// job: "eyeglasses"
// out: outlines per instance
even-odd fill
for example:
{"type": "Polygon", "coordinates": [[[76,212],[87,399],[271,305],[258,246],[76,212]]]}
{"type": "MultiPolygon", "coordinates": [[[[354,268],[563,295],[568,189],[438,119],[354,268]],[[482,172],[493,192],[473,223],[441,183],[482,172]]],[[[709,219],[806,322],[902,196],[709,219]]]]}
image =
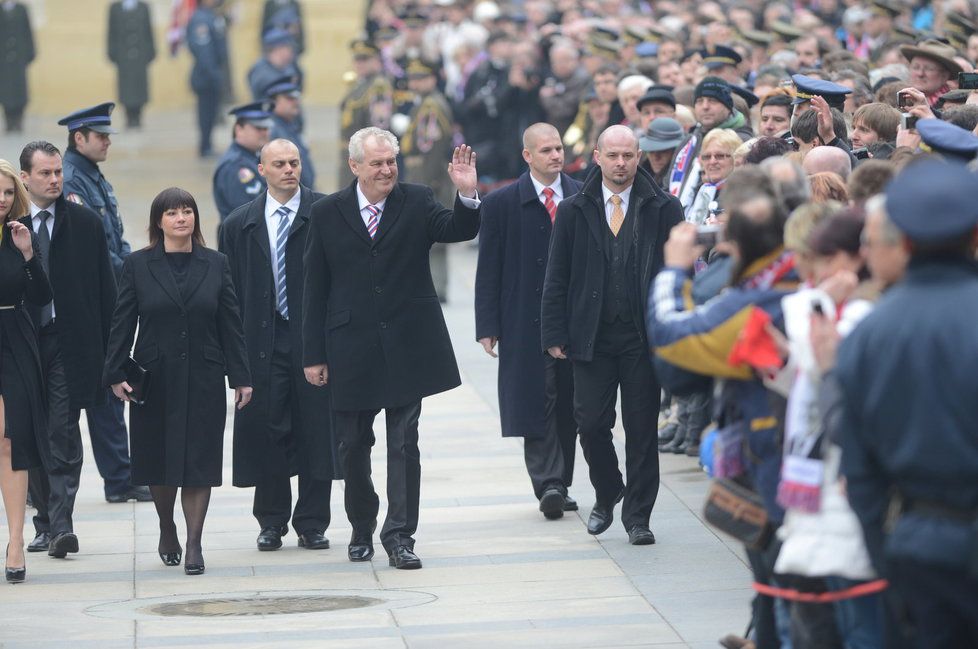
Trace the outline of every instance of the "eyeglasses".
{"type": "Polygon", "coordinates": [[[732,154],[718,153],[713,154],[701,154],[700,156],[702,160],[706,161],[715,160],[720,161],[732,158],[732,154]]]}
{"type": "Polygon", "coordinates": [[[941,71],[943,68],[936,66],[927,65],[921,64],[913,64],[908,68],[912,72],[917,72],[925,74],[935,74],[941,71]]]}

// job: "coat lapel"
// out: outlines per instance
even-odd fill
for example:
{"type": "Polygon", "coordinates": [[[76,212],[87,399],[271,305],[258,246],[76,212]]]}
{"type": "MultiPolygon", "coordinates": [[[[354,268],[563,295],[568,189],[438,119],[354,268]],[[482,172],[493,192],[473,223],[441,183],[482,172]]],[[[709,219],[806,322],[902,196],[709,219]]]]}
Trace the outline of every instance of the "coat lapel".
{"type": "Polygon", "coordinates": [[[202,246],[194,244],[191,257],[191,263],[187,273],[186,296],[186,300],[188,303],[200,285],[207,273],[210,265],[204,257],[202,246]]]}
{"type": "Polygon", "coordinates": [[[373,242],[375,244],[379,242],[393,227],[405,202],[404,192],[398,182],[387,198],[381,216],[377,232],[373,242]]]}
{"type": "Polygon", "coordinates": [[[271,264],[271,254],[269,248],[268,232],[266,221],[264,214],[267,197],[267,193],[265,193],[260,201],[256,200],[252,202],[247,213],[245,227],[250,229],[252,240],[257,247],[261,252],[264,259],[271,264]]]}
{"type": "Polygon", "coordinates": [[[312,191],[304,187],[301,189],[300,204],[296,215],[292,222],[289,237],[295,236],[308,222],[312,204],[314,201],[312,191]]]}
{"type": "Polygon", "coordinates": [[[52,243],[55,241],[61,231],[64,227],[64,223],[67,218],[67,203],[63,196],[57,199],[55,203],[54,216],[54,223],[51,238],[52,243]]]}
{"type": "Polygon", "coordinates": [[[355,187],[357,182],[355,179],[344,191],[337,202],[337,206],[348,226],[367,244],[371,246],[372,242],[360,214],[360,210],[355,187]]]}
{"type": "Polygon", "coordinates": [[[153,254],[148,263],[148,267],[151,274],[174,303],[183,308],[184,302],[164,256],[164,247],[162,242],[159,242],[154,249],[153,254]]]}

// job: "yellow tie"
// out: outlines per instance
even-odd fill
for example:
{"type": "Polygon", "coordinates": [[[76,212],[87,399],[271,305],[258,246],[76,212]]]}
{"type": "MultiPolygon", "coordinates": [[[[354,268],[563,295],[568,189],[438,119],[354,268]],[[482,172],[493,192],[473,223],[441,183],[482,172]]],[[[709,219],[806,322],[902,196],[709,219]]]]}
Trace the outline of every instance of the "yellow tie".
{"type": "Polygon", "coordinates": [[[610,228],[614,236],[617,236],[622,226],[624,220],[624,216],[621,204],[622,200],[620,196],[616,194],[613,194],[610,199],[613,205],[613,209],[610,222],[610,228]]]}

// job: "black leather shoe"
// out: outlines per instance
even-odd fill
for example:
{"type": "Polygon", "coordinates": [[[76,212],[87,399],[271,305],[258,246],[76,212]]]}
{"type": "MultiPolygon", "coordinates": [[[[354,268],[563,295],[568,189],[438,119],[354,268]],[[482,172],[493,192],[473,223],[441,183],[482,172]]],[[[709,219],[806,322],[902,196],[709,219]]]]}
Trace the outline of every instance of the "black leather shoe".
{"type": "Polygon", "coordinates": [[[539,502],[539,509],[548,520],[555,520],[563,517],[564,507],[564,495],[561,490],[555,487],[550,487],[543,492],[539,502]]]}
{"type": "Polygon", "coordinates": [[[422,563],[420,559],[409,547],[401,545],[396,547],[389,555],[389,565],[398,569],[409,570],[422,568],[422,563]]]}
{"type": "Polygon", "coordinates": [[[587,530],[589,534],[598,535],[607,530],[613,522],[614,508],[617,503],[621,501],[623,497],[624,489],[622,489],[615,500],[611,503],[604,503],[596,502],[589,517],[587,524],[587,530]]]}
{"type": "Polygon", "coordinates": [[[279,528],[273,527],[262,528],[256,540],[257,547],[259,551],[272,551],[280,549],[282,545],[281,537],[287,534],[288,528],[283,526],[279,528]]]}
{"type": "Polygon", "coordinates": [[[313,530],[298,534],[298,547],[313,550],[329,549],[330,545],[329,540],[320,532],[313,530]]]}
{"type": "Polygon", "coordinates": [[[699,457],[700,453],[700,448],[698,443],[688,443],[684,449],[684,455],[691,457],[699,457]]]}
{"type": "Polygon", "coordinates": [[[374,548],[372,542],[372,533],[363,533],[354,529],[348,549],[348,557],[351,562],[363,562],[370,561],[374,555],[374,548]]]}
{"type": "Polygon", "coordinates": [[[203,574],[205,571],[205,565],[202,563],[197,564],[193,564],[187,563],[184,567],[185,574],[190,576],[203,574]]]}
{"type": "Polygon", "coordinates": [[[45,531],[46,532],[39,532],[31,542],[27,545],[27,552],[46,552],[49,548],[51,537],[50,533],[45,531]]]}
{"type": "Polygon", "coordinates": [[[116,504],[125,503],[131,500],[139,502],[152,502],[152,496],[148,487],[144,486],[132,486],[126,491],[118,494],[106,495],[105,500],[110,503],[116,504]]]}
{"type": "Polygon", "coordinates": [[[655,544],[656,540],[654,535],[647,526],[641,525],[635,525],[628,530],[629,543],[633,545],[650,545],[655,544]]]}
{"type": "Polygon", "coordinates": [[[574,499],[569,496],[565,496],[563,508],[564,512],[573,511],[578,511],[579,507],[575,499],[574,499]]]}
{"type": "Polygon", "coordinates": [[[658,430],[658,437],[657,444],[660,449],[667,445],[674,440],[678,429],[678,424],[674,422],[670,422],[658,430]]]}
{"type": "Polygon", "coordinates": [[[48,555],[55,558],[65,558],[68,553],[76,553],[80,550],[77,536],[71,532],[63,532],[52,537],[48,550],[48,555]]]}

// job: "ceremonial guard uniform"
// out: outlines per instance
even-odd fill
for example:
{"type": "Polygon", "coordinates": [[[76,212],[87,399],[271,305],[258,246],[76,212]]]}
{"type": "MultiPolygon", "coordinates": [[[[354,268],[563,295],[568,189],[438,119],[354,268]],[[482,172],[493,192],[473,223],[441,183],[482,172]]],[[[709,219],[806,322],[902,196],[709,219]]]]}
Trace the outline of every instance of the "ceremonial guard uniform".
{"type": "Polygon", "coordinates": [[[126,109],[127,127],[141,127],[141,114],[143,106],[149,101],[149,86],[147,72],[148,64],[154,60],[156,53],[154,43],[149,6],[143,0],[118,0],[110,6],[108,32],[108,59],[118,67],[118,100],[126,109]]]}
{"type": "Polygon", "coordinates": [[[213,8],[214,0],[201,4],[191,17],[186,30],[188,47],[194,58],[190,81],[193,92],[197,95],[198,128],[200,133],[199,152],[202,157],[212,154],[211,133],[216,120],[224,81],[227,53],[226,30],[225,19],[214,12],[213,8]]]}
{"type": "Polygon", "coordinates": [[[3,64],[4,76],[3,82],[0,86],[0,103],[4,108],[6,128],[7,132],[18,132],[22,130],[22,115],[28,101],[27,66],[35,59],[35,50],[29,16],[27,8],[21,2],[3,2],[0,8],[0,60],[3,64]]]}
{"type": "MultiPolygon", "coordinates": [[[[349,138],[357,131],[368,126],[373,126],[385,129],[389,128],[390,119],[393,112],[393,89],[391,83],[380,73],[379,66],[376,71],[361,77],[341,102],[341,146],[339,162],[339,186],[345,186],[353,179],[348,162],[349,157],[348,146],[349,138]]],[[[356,40],[351,43],[351,50],[355,59],[362,60],[379,58],[379,51],[375,45],[365,40],[356,40]]]]}
{"type": "MultiPolygon", "coordinates": [[[[266,190],[266,183],[258,172],[258,147],[254,150],[245,147],[236,139],[230,145],[218,163],[213,179],[213,194],[221,222],[236,208],[255,199],[266,190]]],[[[229,113],[237,118],[239,124],[245,123],[260,129],[270,130],[272,123],[267,103],[257,102],[232,109],[229,113]]]]}

